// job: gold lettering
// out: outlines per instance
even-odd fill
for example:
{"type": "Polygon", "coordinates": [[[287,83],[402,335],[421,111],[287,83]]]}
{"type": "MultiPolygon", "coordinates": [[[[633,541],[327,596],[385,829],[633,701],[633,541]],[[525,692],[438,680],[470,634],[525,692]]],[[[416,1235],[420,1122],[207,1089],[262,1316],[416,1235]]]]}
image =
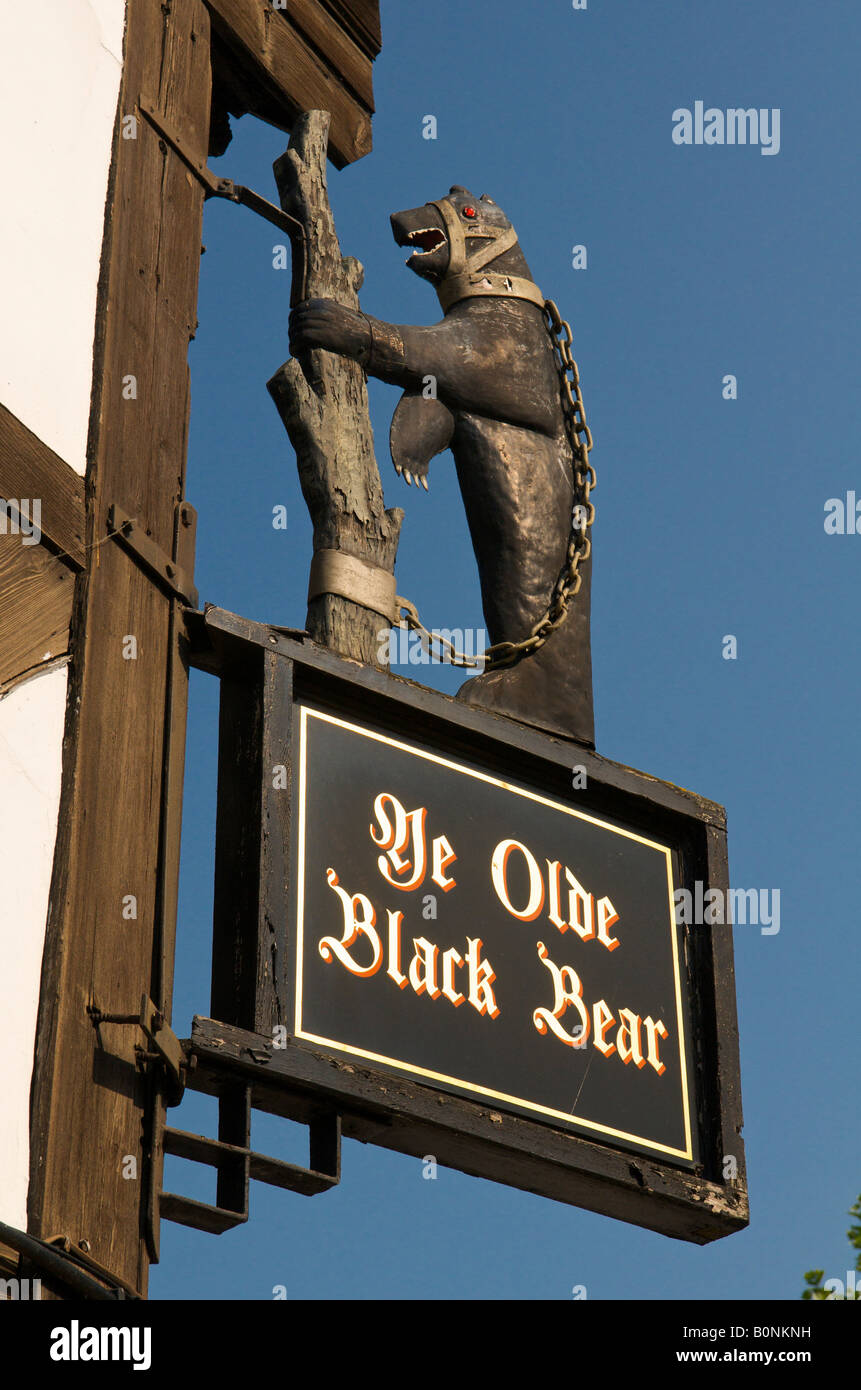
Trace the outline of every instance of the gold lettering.
{"type": "Polygon", "coordinates": [[[645,1059],[642,1054],[640,1033],[641,1021],[640,1016],[627,1008],[619,1009],[620,1025],[617,1034],[616,1044],[619,1056],[626,1066],[633,1060],[636,1067],[640,1070],[645,1064],[645,1059]]]}
{"type": "Polygon", "coordinates": [[[409,968],[409,980],[416,994],[420,995],[426,992],[431,999],[435,999],[440,995],[436,974],[438,947],[429,942],[426,938],[420,937],[413,940],[415,952],[409,968]]]}
{"type": "Polygon", "coordinates": [[[380,828],[380,837],[376,836],[374,826],[370,826],[371,838],[377,846],[385,851],[377,860],[379,871],[389,884],[403,891],[412,891],[422,883],[426,869],[425,822],[428,810],[422,807],[408,813],[396,797],[384,792],[375,797],[374,808],[380,828]],[[404,857],[404,852],[409,846],[412,857],[404,857]],[[386,811],[386,802],[392,807],[392,816],[386,811]],[[392,874],[401,876],[412,870],[407,880],[392,874]]]}
{"type": "Polygon", "coordinates": [[[331,936],[325,936],[320,939],[318,947],[320,955],[327,963],[335,956],[351,974],[362,977],[368,977],[376,973],[382,961],[382,944],[375,928],[375,911],[369,899],[362,894],[350,895],[340,886],[337,873],[331,867],[327,871],[327,881],[341,900],[344,919],[343,935],[340,940],[331,936]],[[365,936],[370,943],[373,955],[370,965],[362,967],[350,955],[349,950],[356,942],[360,936],[365,936]]]}
{"type": "Polygon", "coordinates": [[[537,942],[538,955],[551,973],[554,990],[553,1009],[539,1008],[533,1012],[533,1022],[536,1029],[544,1036],[549,1028],[567,1046],[585,1046],[590,1031],[590,1019],[582,999],[582,984],[576,971],[570,966],[557,967],[550,959],[546,946],[541,942],[537,942]],[[569,1033],[562,1027],[561,1020],[570,1005],[574,1005],[580,1020],[576,1033],[569,1033]]]}
{"type": "Polygon", "coordinates": [[[519,920],[532,921],[538,916],[542,909],[544,901],[544,885],[539,865],[527,847],[514,839],[508,839],[500,842],[495,848],[492,856],[491,869],[492,882],[498,897],[508,912],[519,920]],[[530,885],[528,902],[522,911],[518,911],[511,903],[508,891],[507,878],[507,865],[509,856],[515,848],[523,855],[528,869],[530,885]]]}
{"type": "Polygon", "coordinates": [[[617,1050],[615,1044],[607,1042],[605,1038],[606,1031],[616,1022],[614,1015],[602,998],[593,1007],[594,1037],[594,1045],[604,1056],[609,1057],[617,1050]]]}
{"type": "Polygon", "coordinates": [[[654,1068],[658,1075],[662,1075],[666,1070],[666,1066],[660,1060],[658,1052],[658,1033],[665,1040],[668,1036],[668,1032],[660,1018],[656,1023],[651,1017],[647,1017],[642,1021],[647,1033],[647,1042],[648,1062],[654,1068]]]}

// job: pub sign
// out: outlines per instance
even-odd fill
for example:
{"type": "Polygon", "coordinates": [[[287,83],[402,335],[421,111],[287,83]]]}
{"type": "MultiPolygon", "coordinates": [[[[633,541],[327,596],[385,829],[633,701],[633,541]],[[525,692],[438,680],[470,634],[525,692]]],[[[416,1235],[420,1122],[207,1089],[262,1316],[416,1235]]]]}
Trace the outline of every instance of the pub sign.
{"type": "Polygon", "coordinates": [[[731,926],[675,922],[674,895],[728,889],[725,816],[721,806],[574,744],[333,654],[282,631],[209,608],[196,635],[195,661],[221,678],[212,1013],[196,1020],[191,1041],[200,1085],[218,1091],[225,1071],[251,1089],[252,1105],[311,1123],[336,1122],[344,1134],[703,1244],[747,1224],[731,926]]]}
{"type": "Polygon", "coordinates": [[[301,705],[300,718],[299,811],[296,881],[295,1037],[519,1113],[689,1166],[699,1157],[691,1124],[690,1019],[673,911],[674,866],[671,846],[487,773],[465,759],[445,758],[411,741],[301,705]]]}

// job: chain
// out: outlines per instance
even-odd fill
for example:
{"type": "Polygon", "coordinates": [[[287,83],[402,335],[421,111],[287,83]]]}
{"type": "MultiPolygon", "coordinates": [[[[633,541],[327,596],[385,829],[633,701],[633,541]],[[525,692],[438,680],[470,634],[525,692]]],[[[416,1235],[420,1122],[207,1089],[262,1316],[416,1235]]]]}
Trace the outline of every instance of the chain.
{"type": "Polygon", "coordinates": [[[400,625],[419,631],[450,649],[449,664],[464,666],[483,665],[485,670],[502,669],[543,646],[549,636],[564,620],[570,603],[581,587],[582,575],[580,568],[592,551],[588,531],[594,521],[595,511],[590,495],[597,482],[595,471],[589,459],[593,443],[581,394],[578,368],[571,351],[573,337],[570,324],[562,319],[555,302],[547,300],[544,307],[545,323],[550,336],[560,378],[563,414],[567,439],[571,448],[574,488],[571,521],[564,563],[554,585],[548,609],[532,628],[528,636],[519,642],[500,642],[489,647],[475,661],[458,653],[451,643],[426,629],[420,621],[415,606],[402,601],[400,606],[405,612],[400,625]]]}
{"type": "Polygon", "coordinates": [[[476,658],[471,658],[458,651],[454,644],[441,634],[427,629],[420,620],[416,606],[409,600],[398,597],[397,602],[398,610],[401,615],[398,625],[420,632],[428,641],[422,641],[422,646],[433,658],[433,644],[437,643],[443,653],[437,658],[440,662],[458,666],[475,668],[484,665],[484,656],[480,655],[476,658]]]}
{"type": "Polygon", "coordinates": [[[588,532],[594,519],[595,509],[590,499],[591,490],[597,485],[595,471],[588,458],[593,444],[591,432],[587,424],[580,386],[578,368],[571,351],[573,337],[570,324],[562,319],[555,303],[547,299],[544,310],[546,326],[550,335],[560,375],[563,413],[567,438],[571,448],[574,488],[571,522],[564,564],[555,583],[548,609],[526,638],[518,642],[500,642],[488,648],[484,654],[486,669],[497,669],[510,665],[524,655],[538,650],[565,618],[570,602],[579,590],[582,582],[581,565],[591,554],[591,542],[588,532]]]}

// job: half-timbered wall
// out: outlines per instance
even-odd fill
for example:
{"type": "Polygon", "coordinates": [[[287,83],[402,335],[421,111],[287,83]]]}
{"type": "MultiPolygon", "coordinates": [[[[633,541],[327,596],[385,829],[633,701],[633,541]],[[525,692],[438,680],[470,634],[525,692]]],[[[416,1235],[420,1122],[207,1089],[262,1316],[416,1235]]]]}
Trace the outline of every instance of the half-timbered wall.
{"type": "MultiPolygon", "coordinates": [[[[378,0],[168,0],[53,0],[0,5],[0,127],[4,132],[4,211],[0,226],[0,905],[0,1051],[5,1063],[0,1105],[0,1221],[45,1239],[62,1239],[141,1293],[158,1250],[162,1077],[139,1066],[137,1027],[122,1026],[146,995],[170,1021],[187,678],[181,608],[193,601],[194,512],[183,497],[188,413],[188,343],[195,330],[206,155],[220,153],[229,138],[227,115],[251,112],[287,130],[300,110],[318,106],[332,110],[329,156],[340,168],[371,148],[372,62],[380,46],[378,0]],[[126,517],[137,539],[117,541],[117,515],[126,517]]],[[[16,1257],[0,1248],[0,1271],[16,1257]]]]}
{"type": "Polygon", "coordinates": [[[125,0],[63,0],[63,4],[11,4],[0,7],[0,38],[4,75],[0,91],[0,127],[5,133],[0,303],[3,307],[0,341],[0,499],[29,502],[29,518],[41,518],[43,539],[22,535],[17,512],[0,512],[0,922],[0,1055],[4,1057],[2,1114],[0,1118],[0,1220],[24,1228],[29,1174],[29,1104],[41,969],[60,795],[62,745],[67,687],[67,651],[75,573],[83,558],[83,477],[86,468],[97,296],[113,135],[122,64],[125,0]]]}

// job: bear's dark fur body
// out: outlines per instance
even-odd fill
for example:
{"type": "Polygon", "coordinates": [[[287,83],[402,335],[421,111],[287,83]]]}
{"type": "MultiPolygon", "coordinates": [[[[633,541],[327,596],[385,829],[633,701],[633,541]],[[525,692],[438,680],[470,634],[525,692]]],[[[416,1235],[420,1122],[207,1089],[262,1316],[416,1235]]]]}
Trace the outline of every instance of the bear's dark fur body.
{"type": "MultiPolygon", "coordinates": [[[[572,456],[565,430],[558,371],[541,307],[521,297],[466,297],[451,305],[440,324],[426,328],[386,324],[322,299],[297,306],[291,317],[291,352],[314,346],[362,360],[369,374],[406,389],[392,424],[392,455],[399,472],[424,481],[432,456],[451,447],[478,565],[484,613],[491,643],[522,640],[547,610],[552,590],[566,557],[573,503],[572,456]],[[436,399],[424,399],[427,378],[435,378],[436,399]]],[[[594,746],[590,640],[591,559],[581,565],[582,583],[564,621],[539,649],[511,666],[472,678],[459,690],[460,699],[594,746]]],[[[436,203],[391,217],[397,242],[421,247],[407,264],[444,291],[450,260],[446,221],[436,203]]],[[[497,205],[456,185],[445,200],[457,215],[478,209],[483,222],[506,232],[511,226],[497,205]]],[[[487,264],[486,272],[532,280],[518,243],[487,264]]]]}

